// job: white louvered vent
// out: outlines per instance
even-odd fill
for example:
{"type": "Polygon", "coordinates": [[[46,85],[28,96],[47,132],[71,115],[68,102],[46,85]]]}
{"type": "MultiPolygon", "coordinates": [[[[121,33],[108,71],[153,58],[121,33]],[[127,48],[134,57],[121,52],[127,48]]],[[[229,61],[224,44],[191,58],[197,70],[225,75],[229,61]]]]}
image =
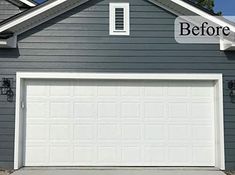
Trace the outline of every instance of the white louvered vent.
{"type": "Polygon", "coordinates": [[[110,35],[129,35],[130,31],[129,22],[129,3],[110,3],[110,35]]]}
{"type": "Polygon", "coordinates": [[[118,30],[123,31],[124,29],[124,9],[122,8],[116,8],[115,11],[115,30],[118,30]]]}

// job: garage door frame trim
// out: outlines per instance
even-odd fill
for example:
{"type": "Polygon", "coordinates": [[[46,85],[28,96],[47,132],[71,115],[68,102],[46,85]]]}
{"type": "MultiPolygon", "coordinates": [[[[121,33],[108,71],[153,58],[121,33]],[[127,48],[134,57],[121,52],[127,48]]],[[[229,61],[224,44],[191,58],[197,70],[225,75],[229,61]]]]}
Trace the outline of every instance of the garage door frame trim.
{"type": "Polygon", "coordinates": [[[23,117],[24,117],[22,105],[24,94],[23,90],[25,85],[23,80],[30,79],[72,79],[93,79],[97,80],[101,79],[112,80],[181,80],[185,80],[210,81],[215,81],[214,89],[215,87],[215,168],[220,168],[218,169],[225,170],[224,143],[224,130],[223,107],[223,74],[170,74],[148,73],[54,73],[52,72],[48,73],[26,72],[16,72],[16,91],[15,126],[15,131],[14,154],[14,169],[20,169],[23,165],[23,143],[24,139],[23,134],[23,117]]]}

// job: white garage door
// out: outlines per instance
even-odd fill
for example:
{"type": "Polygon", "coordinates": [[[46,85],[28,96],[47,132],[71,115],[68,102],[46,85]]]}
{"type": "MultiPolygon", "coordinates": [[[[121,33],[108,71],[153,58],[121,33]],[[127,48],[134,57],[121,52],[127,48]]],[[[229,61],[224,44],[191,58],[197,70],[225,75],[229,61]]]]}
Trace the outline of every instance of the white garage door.
{"type": "Polygon", "coordinates": [[[214,91],[213,82],[203,81],[163,81],[101,80],[28,80],[26,83],[26,105],[24,166],[29,166],[215,166],[214,111],[214,91]]]}

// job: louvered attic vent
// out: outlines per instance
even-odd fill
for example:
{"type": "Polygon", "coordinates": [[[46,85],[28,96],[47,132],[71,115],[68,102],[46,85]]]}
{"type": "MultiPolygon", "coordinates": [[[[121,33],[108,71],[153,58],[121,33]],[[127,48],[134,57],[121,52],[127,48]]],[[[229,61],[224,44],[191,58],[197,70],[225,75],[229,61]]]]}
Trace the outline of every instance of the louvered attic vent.
{"type": "Polygon", "coordinates": [[[110,3],[110,35],[129,35],[130,31],[129,33],[129,3],[110,3]]]}
{"type": "Polygon", "coordinates": [[[124,9],[122,8],[116,8],[115,11],[115,30],[118,30],[123,31],[124,29],[124,9]]]}

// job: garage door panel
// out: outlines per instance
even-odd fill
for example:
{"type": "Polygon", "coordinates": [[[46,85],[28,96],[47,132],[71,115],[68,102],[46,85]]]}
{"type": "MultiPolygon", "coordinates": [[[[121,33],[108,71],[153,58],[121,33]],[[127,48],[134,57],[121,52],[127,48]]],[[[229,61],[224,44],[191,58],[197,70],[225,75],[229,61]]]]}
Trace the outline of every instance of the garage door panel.
{"type": "Polygon", "coordinates": [[[194,83],[191,88],[192,90],[191,95],[193,96],[191,97],[204,98],[212,97],[214,96],[213,92],[213,88],[214,84],[213,82],[202,82],[204,83],[200,82],[196,82],[198,83],[194,83]]]}
{"type": "Polygon", "coordinates": [[[103,165],[111,165],[113,163],[117,162],[118,158],[118,154],[117,149],[115,146],[98,146],[97,151],[97,162],[102,162],[103,165]]]}
{"type": "Polygon", "coordinates": [[[198,126],[192,126],[192,139],[195,140],[202,140],[206,141],[211,139],[210,138],[214,136],[214,134],[212,126],[208,125],[209,126],[205,125],[206,126],[200,125],[196,125],[198,126]]]}
{"type": "Polygon", "coordinates": [[[82,165],[81,166],[86,164],[82,164],[85,163],[87,164],[93,162],[91,163],[95,164],[94,160],[96,160],[96,156],[95,158],[96,152],[94,146],[90,145],[81,145],[83,146],[78,145],[74,147],[74,153],[73,155],[74,159],[72,159],[76,162],[78,162],[82,165]]]}
{"type": "Polygon", "coordinates": [[[210,115],[214,113],[213,110],[213,105],[209,102],[205,102],[201,101],[203,102],[193,102],[191,106],[191,109],[192,117],[196,119],[200,118],[201,119],[210,119],[214,116],[212,115],[210,115]]]}
{"type": "Polygon", "coordinates": [[[135,102],[127,101],[125,102],[121,102],[120,108],[121,112],[121,117],[124,118],[140,118],[140,110],[141,106],[139,102],[135,102]]]}
{"type": "Polygon", "coordinates": [[[31,85],[29,84],[26,89],[27,96],[30,97],[45,97],[49,95],[48,86],[42,85],[31,85]]]}
{"type": "Polygon", "coordinates": [[[59,100],[59,102],[50,102],[50,114],[49,114],[51,118],[67,118],[72,117],[71,109],[71,105],[69,101],[63,101],[59,100]]]}
{"type": "MultiPolygon", "coordinates": [[[[143,96],[145,97],[152,98],[150,97],[155,97],[155,98],[157,97],[162,98],[160,97],[164,96],[165,91],[166,91],[165,87],[167,87],[167,82],[163,81],[158,81],[158,83],[151,81],[146,81],[141,83],[141,88],[142,86],[144,93],[143,91],[143,96]]],[[[140,87],[140,84],[139,85],[140,87]]]]}
{"type": "Polygon", "coordinates": [[[174,164],[172,165],[178,166],[180,163],[183,167],[183,165],[188,166],[191,162],[190,163],[191,158],[190,153],[190,148],[188,147],[178,146],[180,147],[175,147],[171,146],[170,148],[169,146],[168,153],[168,159],[169,163],[174,164]]]}
{"type": "Polygon", "coordinates": [[[199,163],[204,162],[204,163],[209,165],[212,166],[213,166],[215,162],[214,161],[215,157],[214,156],[214,152],[209,148],[211,147],[193,147],[193,160],[195,163],[199,163]],[[205,159],[205,157],[208,157],[208,159],[205,159]]]}
{"type": "Polygon", "coordinates": [[[133,141],[131,140],[137,140],[141,139],[141,129],[142,129],[140,124],[122,124],[121,127],[121,139],[133,141]]]}
{"type": "Polygon", "coordinates": [[[85,97],[88,98],[90,97],[91,98],[96,96],[97,92],[96,89],[98,89],[91,84],[89,85],[90,84],[83,86],[85,85],[79,85],[79,84],[75,82],[74,84],[73,93],[74,96],[84,97],[85,99],[85,97]]]}
{"type": "Polygon", "coordinates": [[[162,123],[155,124],[153,123],[147,123],[149,124],[144,124],[144,137],[145,141],[160,141],[164,140],[167,136],[167,130],[166,132],[167,126],[162,123]]]}
{"type": "Polygon", "coordinates": [[[125,146],[127,147],[122,147],[122,155],[121,153],[122,157],[122,161],[123,163],[127,163],[127,164],[131,162],[134,163],[139,163],[141,160],[141,150],[140,146],[125,146]]]}
{"type": "Polygon", "coordinates": [[[47,102],[46,102],[43,100],[39,101],[39,100],[36,101],[28,100],[29,104],[28,102],[26,107],[27,109],[27,114],[28,116],[26,117],[33,118],[42,118],[47,117],[48,110],[47,106],[48,106],[47,102]]]}
{"type": "Polygon", "coordinates": [[[118,88],[114,85],[112,86],[106,86],[106,87],[104,86],[98,87],[97,96],[100,97],[108,97],[106,96],[110,97],[114,97],[118,95],[118,88]]]}
{"type": "Polygon", "coordinates": [[[31,122],[30,126],[27,127],[27,131],[26,131],[28,135],[28,140],[30,141],[34,140],[37,141],[41,141],[39,140],[43,141],[47,140],[49,136],[49,126],[45,123],[40,123],[40,121],[35,121],[37,122],[31,122]],[[34,132],[36,130],[39,132],[34,132]]]}
{"type": "Polygon", "coordinates": [[[50,145],[49,154],[50,152],[49,162],[53,162],[58,164],[59,165],[63,165],[63,164],[67,165],[71,162],[73,153],[72,150],[72,149],[71,145],[66,144],[62,145],[57,144],[59,145],[53,144],[55,145],[50,145]]]}
{"type": "Polygon", "coordinates": [[[71,96],[72,86],[66,85],[62,84],[64,85],[58,86],[58,84],[54,83],[54,85],[51,85],[49,88],[49,95],[52,97],[59,97],[57,98],[69,97],[71,96]]]}
{"type": "Polygon", "coordinates": [[[95,139],[96,129],[96,125],[95,125],[92,123],[81,123],[83,124],[78,123],[80,124],[74,124],[73,131],[74,136],[73,139],[82,141],[85,140],[93,140],[95,139]]]}
{"type": "Polygon", "coordinates": [[[97,106],[98,110],[98,117],[102,119],[103,118],[116,118],[118,114],[117,115],[118,108],[118,104],[116,102],[112,101],[108,101],[104,102],[98,102],[97,106]]]}
{"type": "Polygon", "coordinates": [[[74,102],[73,107],[73,114],[75,118],[79,118],[80,120],[80,118],[93,119],[96,115],[96,105],[92,102],[86,101],[76,102],[78,101],[74,102]]]}
{"type": "Polygon", "coordinates": [[[166,162],[166,149],[161,146],[146,146],[144,149],[144,161],[146,162],[150,162],[154,164],[156,162],[158,162],[160,164],[166,162]]]}
{"type": "Polygon", "coordinates": [[[163,97],[164,93],[164,88],[160,86],[161,87],[159,87],[152,85],[153,86],[145,87],[144,88],[144,92],[143,96],[145,97],[152,98],[154,97],[157,98],[155,97],[159,98],[163,97]]]}
{"type": "Polygon", "coordinates": [[[153,102],[147,101],[149,102],[144,102],[143,108],[144,112],[144,116],[142,117],[149,119],[147,118],[153,119],[160,118],[164,118],[166,115],[166,106],[165,104],[160,102],[156,102],[152,101],[153,102]]]}
{"type": "Polygon", "coordinates": [[[183,141],[187,140],[188,142],[191,138],[190,137],[190,127],[186,124],[184,125],[180,124],[177,124],[173,125],[168,125],[168,137],[169,141],[177,141],[179,142],[183,140],[183,141]]]}
{"type": "Polygon", "coordinates": [[[110,141],[118,139],[120,134],[120,129],[117,124],[113,123],[100,123],[102,124],[98,124],[97,137],[99,139],[104,140],[108,140],[110,141]]]}
{"type": "Polygon", "coordinates": [[[121,96],[130,97],[136,97],[140,96],[142,88],[138,87],[121,87],[120,90],[120,94],[121,96]]]}
{"type": "Polygon", "coordinates": [[[184,102],[169,102],[168,104],[168,108],[169,118],[178,119],[187,119],[191,116],[187,114],[189,114],[189,107],[190,107],[188,103],[184,102]]]}
{"type": "Polygon", "coordinates": [[[27,105],[26,109],[25,152],[25,166],[214,166],[215,155],[214,124],[214,82],[187,81],[164,81],[104,80],[55,80],[51,81],[39,80],[30,80],[26,82],[26,99],[27,105]],[[37,158],[32,158],[38,154],[41,155],[37,158]]]}
{"type": "Polygon", "coordinates": [[[71,130],[71,126],[70,122],[69,124],[64,123],[66,124],[60,124],[56,123],[58,124],[51,124],[50,127],[49,132],[50,136],[49,139],[53,141],[68,141],[70,140],[73,133],[71,130]]]}
{"type": "Polygon", "coordinates": [[[181,98],[190,96],[189,95],[190,91],[189,87],[184,87],[177,85],[172,85],[172,87],[170,87],[166,88],[167,92],[166,93],[170,99],[171,98],[179,97],[181,98]]]}
{"type": "Polygon", "coordinates": [[[34,165],[44,165],[46,161],[47,163],[48,157],[48,152],[47,148],[44,143],[42,144],[38,144],[33,146],[29,146],[27,149],[26,154],[28,155],[25,159],[25,161],[30,162],[29,164],[34,165]]]}

